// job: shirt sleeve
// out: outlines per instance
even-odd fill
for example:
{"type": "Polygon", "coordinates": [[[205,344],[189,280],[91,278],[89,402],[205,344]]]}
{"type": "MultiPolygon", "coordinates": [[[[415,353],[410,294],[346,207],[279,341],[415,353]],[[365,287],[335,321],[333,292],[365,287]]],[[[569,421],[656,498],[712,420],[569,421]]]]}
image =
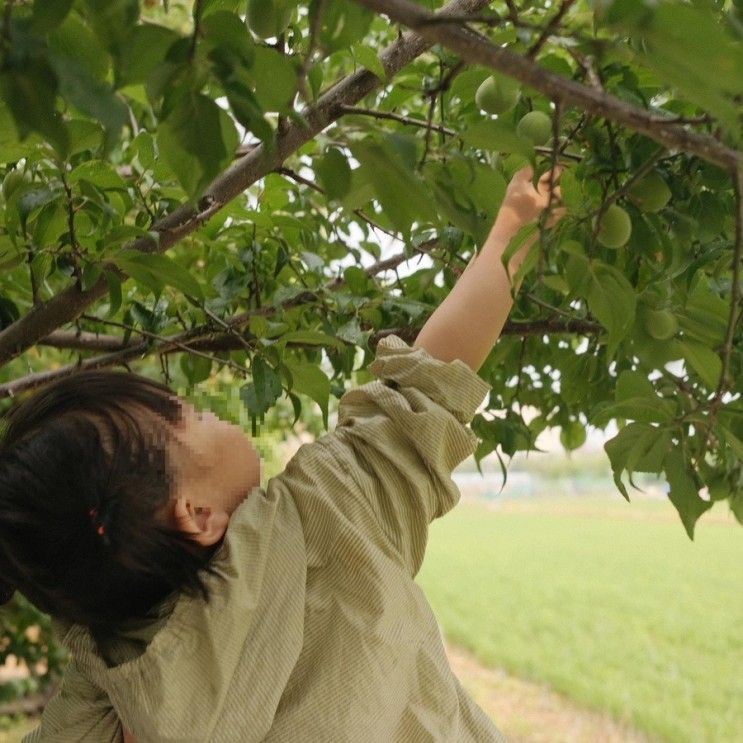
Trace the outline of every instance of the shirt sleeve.
{"type": "Polygon", "coordinates": [[[460,499],[459,489],[450,477],[454,468],[475,451],[478,439],[468,426],[490,386],[461,360],[446,362],[434,358],[424,349],[410,346],[396,335],[390,335],[378,342],[375,359],[368,368],[377,379],[346,392],[340,399],[336,429],[309,446],[305,456],[297,458],[297,467],[303,467],[305,479],[310,468],[317,472],[316,484],[331,487],[347,512],[347,517],[360,524],[373,523],[375,531],[412,577],[418,573],[424,558],[428,537],[428,525],[451,510],[460,499]]]}
{"type": "Polygon", "coordinates": [[[40,725],[23,737],[21,743],[120,743],[124,740],[122,724],[105,691],[91,683],[79,670],[73,660],[67,666],[58,692],[48,701],[42,713],[40,725]]]}

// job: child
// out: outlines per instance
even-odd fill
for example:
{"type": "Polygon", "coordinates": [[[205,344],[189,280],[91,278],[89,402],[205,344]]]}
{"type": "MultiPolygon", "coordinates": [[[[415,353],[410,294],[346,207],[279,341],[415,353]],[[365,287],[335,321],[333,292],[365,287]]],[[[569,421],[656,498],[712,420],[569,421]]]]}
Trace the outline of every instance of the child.
{"type": "MultiPolygon", "coordinates": [[[[476,438],[467,426],[490,387],[476,374],[500,333],[513,303],[500,257],[512,236],[547,206],[549,173],[533,188],[527,167],[513,177],[486,244],[424,326],[412,347],[393,334],[380,341],[370,370],[378,379],[343,394],[335,430],[298,450],[282,474],[260,488],[260,460],[243,431],[178,399],[168,388],[135,375],[111,371],[79,373],[51,385],[14,410],[0,452],[0,576],[52,617],[54,632],[72,654],[59,693],[47,703],[40,725],[23,740],[105,743],[125,739],[141,743],[251,741],[330,743],[505,741],[504,737],[451,673],[434,613],[414,580],[424,558],[429,523],[454,508],[461,495],[449,475],[475,448],[476,438]]],[[[513,276],[533,237],[509,263],[513,276]]],[[[555,208],[549,226],[565,211],[555,208]]]]}

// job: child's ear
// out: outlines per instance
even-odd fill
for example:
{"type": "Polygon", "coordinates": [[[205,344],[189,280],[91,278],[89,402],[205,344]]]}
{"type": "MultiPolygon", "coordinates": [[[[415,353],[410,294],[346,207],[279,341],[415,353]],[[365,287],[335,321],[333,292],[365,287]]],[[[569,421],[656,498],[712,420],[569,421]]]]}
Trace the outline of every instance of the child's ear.
{"type": "Polygon", "coordinates": [[[177,528],[190,535],[193,540],[204,546],[210,546],[218,542],[225,534],[229,520],[229,516],[224,510],[211,508],[205,509],[199,509],[187,503],[186,498],[178,498],[175,502],[174,512],[177,528]]]}

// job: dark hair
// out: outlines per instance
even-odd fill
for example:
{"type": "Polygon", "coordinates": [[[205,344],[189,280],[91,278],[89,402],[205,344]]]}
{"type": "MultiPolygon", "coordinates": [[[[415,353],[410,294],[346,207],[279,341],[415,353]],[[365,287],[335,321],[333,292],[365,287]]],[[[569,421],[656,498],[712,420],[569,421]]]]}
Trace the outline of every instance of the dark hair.
{"type": "Polygon", "coordinates": [[[177,591],[209,600],[209,591],[200,570],[219,575],[209,562],[222,542],[204,548],[181,531],[169,528],[160,517],[170,498],[172,485],[167,446],[172,429],[181,419],[181,402],[167,386],[132,373],[99,370],[79,372],[54,382],[10,411],[5,435],[0,444],[0,589],[16,588],[39,609],[55,617],[106,632],[127,619],[144,617],[153,606],[177,591]],[[99,524],[105,528],[105,539],[98,532],[99,524]]]}

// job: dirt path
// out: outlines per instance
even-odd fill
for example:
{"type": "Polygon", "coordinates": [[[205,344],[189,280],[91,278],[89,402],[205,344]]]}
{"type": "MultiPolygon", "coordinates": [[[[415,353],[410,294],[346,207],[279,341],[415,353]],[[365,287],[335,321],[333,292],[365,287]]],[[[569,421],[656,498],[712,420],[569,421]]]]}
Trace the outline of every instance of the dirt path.
{"type": "Polygon", "coordinates": [[[570,700],[558,694],[547,687],[514,678],[502,671],[483,668],[472,655],[461,648],[445,643],[451,667],[463,686],[499,727],[511,743],[660,743],[656,740],[641,734],[605,715],[583,709],[570,700]]]}

